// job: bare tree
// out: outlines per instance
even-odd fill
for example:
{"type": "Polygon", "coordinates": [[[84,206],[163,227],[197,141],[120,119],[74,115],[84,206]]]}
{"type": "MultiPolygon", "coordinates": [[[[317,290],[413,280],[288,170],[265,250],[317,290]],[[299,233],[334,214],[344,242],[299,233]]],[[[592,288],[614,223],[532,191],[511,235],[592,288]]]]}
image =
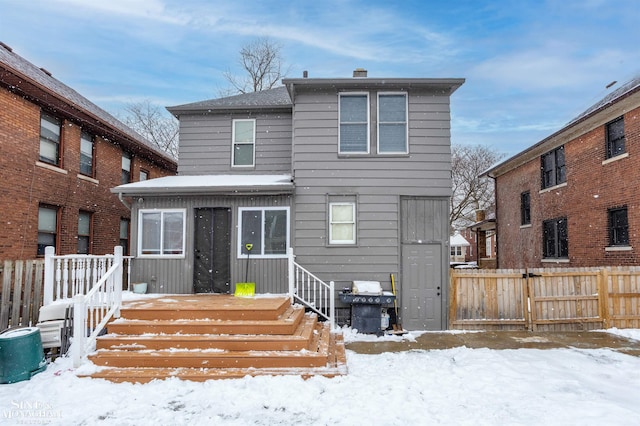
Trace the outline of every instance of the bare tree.
{"type": "Polygon", "coordinates": [[[124,123],[151,142],[158,149],[165,152],[176,160],[178,156],[178,137],[179,125],[177,120],[162,108],[153,104],[148,100],[128,104],[125,108],[125,115],[123,119],[124,123]]]}
{"type": "Polygon", "coordinates": [[[287,72],[282,70],[284,66],[281,54],[281,46],[266,37],[262,37],[242,47],[238,61],[246,75],[241,76],[237,76],[229,71],[224,73],[225,79],[229,82],[232,87],[228,92],[231,93],[245,93],[265,90],[270,89],[277,85],[287,72]]]}
{"type": "Polygon", "coordinates": [[[451,229],[459,229],[475,222],[475,210],[480,209],[491,210],[494,205],[494,183],[492,179],[487,177],[478,177],[503,157],[503,155],[485,146],[477,145],[473,146],[452,146],[452,167],[453,195],[451,199],[450,222],[451,229]]]}

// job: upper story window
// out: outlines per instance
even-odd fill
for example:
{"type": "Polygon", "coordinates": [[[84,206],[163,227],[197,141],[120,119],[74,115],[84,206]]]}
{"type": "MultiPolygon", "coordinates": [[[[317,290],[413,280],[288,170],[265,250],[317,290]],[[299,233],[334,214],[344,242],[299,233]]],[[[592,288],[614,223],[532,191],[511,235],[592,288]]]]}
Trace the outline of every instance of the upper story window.
{"type": "Polygon", "coordinates": [[[122,184],[126,184],[131,182],[131,156],[129,153],[123,152],[122,155],[122,173],[121,182],[122,184]]]}
{"type": "Polygon", "coordinates": [[[61,166],[60,146],[61,138],[61,120],[45,113],[41,111],[40,140],[40,152],[39,157],[40,161],[48,163],[57,166],[61,166]]]}
{"type": "Polygon", "coordinates": [[[37,251],[37,255],[44,255],[46,246],[52,246],[57,248],[58,220],[59,210],[57,207],[41,205],[38,211],[38,230],[37,251]]]}
{"type": "Polygon", "coordinates": [[[541,158],[542,184],[542,189],[548,188],[566,182],[565,160],[564,145],[558,148],[545,154],[541,158]]]}
{"type": "Polygon", "coordinates": [[[329,240],[330,244],[356,244],[356,205],[352,202],[337,202],[329,204],[329,240]]]}
{"type": "Polygon", "coordinates": [[[407,99],[406,94],[402,93],[396,94],[384,94],[380,93],[378,96],[378,130],[377,134],[378,140],[378,153],[385,154],[404,154],[408,153],[407,140],[407,99]]]}
{"type": "Polygon", "coordinates": [[[543,258],[568,258],[568,235],[567,218],[559,218],[557,219],[548,220],[543,222],[543,258]]]}
{"type": "Polygon", "coordinates": [[[149,179],[149,173],[147,170],[141,169],[140,172],[139,177],[139,181],[145,181],[149,179]]]}
{"type": "Polygon", "coordinates": [[[246,256],[255,257],[281,257],[286,256],[289,239],[289,209],[286,207],[271,207],[255,208],[239,208],[240,229],[238,233],[238,257],[246,256]],[[251,250],[247,250],[247,244],[251,244],[251,250]]]}
{"type": "Polygon", "coordinates": [[[628,215],[626,206],[619,208],[611,209],[608,211],[609,231],[609,246],[628,246],[629,244],[628,215]]]}
{"type": "Polygon", "coordinates": [[[90,177],[94,177],[94,141],[92,136],[85,132],[81,132],[80,149],[80,173],[90,177]]]}
{"type": "Polygon", "coordinates": [[[624,120],[623,116],[611,122],[606,125],[606,158],[611,158],[623,154],[625,151],[625,143],[624,120]]]}
{"type": "Polygon", "coordinates": [[[123,255],[129,255],[129,237],[130,221],[127,219],[121,219],[120,222],[119,241],[119,245],[123,247],[123,255]]]}
{"type": "Polygon", "coordinates": [[[255,148],[256,120],[254,119],[233,119],[232,140],[232,167],[253,167],[255,164],[255,148]]]}
{"type": "Polygon", "coordinates": [[[77,254],[90,254],[91,252],[92,219],[92,213],[85,211],[80,211],[78,218],[78,229],[77,254]]]}
{"type": "Polygon", "coordinates": [[[159,209],[155,210],[139,210],[138,252],[138,256],[171,257],[184,257],[185,251],[185,209],[159,209]]]}
{"type": "Polygon", "coordinates": [[[339,132],[339,153],[352,154],[365,154],[369,153],[369,107],[368,94],[364,93],[350,93],[348,94],[340,94],[339,99],[339,115],[340,119],[339,132]]]}
{"type": "Polygon", "coordinates": [[[521,225],[527,225],[531,224],[530,200],[530,191],[525,192],[521,193],[521,225]]]}

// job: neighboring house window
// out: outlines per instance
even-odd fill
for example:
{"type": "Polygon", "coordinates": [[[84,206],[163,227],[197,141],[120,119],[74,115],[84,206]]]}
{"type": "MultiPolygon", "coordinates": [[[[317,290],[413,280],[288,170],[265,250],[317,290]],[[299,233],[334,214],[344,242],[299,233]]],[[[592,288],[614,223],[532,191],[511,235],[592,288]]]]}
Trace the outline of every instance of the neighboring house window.
{"type": "Polygon", "coordinates": [[[45,255],[45,247],[52,246],[57,248],[58,218],[58,208],[51,206],[40,205],[38,213],[38,232],[37,255],[45,255]]]}
{"type": "Polygon", "coordinates": [[[77,254],[91,254],[91,241],[92,219],[92,212],[80,211],[78,218],[78,231],[77,254]]]}
{"type": "Polygon", "coordinates": [[[531,224],[530,200],[530,191],[525,192],[521,193],[521,225],[526,225],[531,224]]]}
{"type": "Polygon", "coordinates": [[[92,177],[94,176],[93,170],[94,158],[94,142],[92,136],[85,132],[82,132],[81,136],[80,159],[80,173],[87,176],[92,177]]]}
{"type": "Polygon", "coordinates": [[[456,257],[458,256],[462,256],[462,247],[460,246],[451,246],[451,255],[456,257]]]}
{"type": "Polygon", "coordinates": [[[568,258],[568,237],[567,218],[559,218],[557,219],[548,220],[543,222],[543,258],[568,258]]]}
{"type": "Polygon", "coordinates": [[[365,154],[369,152],[369,103],[367,94],[340,94],[339,99],[339,115],[340,119],[339,134],[339,153],[348,154],[356,153],[359,154],[365,154]]]}
{"type": "Polygon", "coordinates": [[[120,219],[119,245],[123,247],[123,255],[129,255],[129,237],[130,221],[127,219],[120,219]]]}
{"type": "Polygon", "coordinates": [[[233,123],[232,137],[233,141],[232,152],[232,166],[239,167],[250,167],[254,166],[255,160],[255,135],[256,121],[253,119],[235,119],[233,123]]]}
{"type": "Polygon", "coordinates": [[[566,182],[565,159],[564,146],[562,146],[542,156],[541,166],[542,172],[542,189],[548,188],[566,182]]]}
{"type": "Polygon", "coordinates": [[[356,244],[356,207],[355,203],[336,202],[338,203],[329,203],[329,238],[330,244],[356,244]]]}
{"type": "Polygon", "coordinates": [[[41,114],[40,139],[40,152],[39,157],[40,161],[48,163],[57,166],[61,165],[60,151],[61,131],[61,120],[60,120],[43,112],[41,114]]]}
{"type": "Polygon", "coordinates": [[[626,205],[625,207],[611,209],[608,211],[609,223],[609,246],[629,246],[628,214],[626,205]]]}
{"type": "Polygon", "coordinates": [[[122,184],[126,184],[131,182],[131,155],[123,151],[122,156],[122,175],[121,182],[122,184]]]}
{"type": "Polygon", "coordinates": [[[408,153],[407,142],[407,101],[406,94],[378,94],[378,131],[377,135],[378,141],[378,153],[388,154],[404,154],[408,153]]]}
{"type": "Polygon", "coordinates": [[[148,180],[149,176],[149,172],[145,170],[142,169],[140,170],[139,181],[144,181],[148,180]]]}
{"type": "Polygon", "coordinates": [[[262,208],[239,208],[240,225],[240,229],[238,233],[238,257],[248,256],[251,257],[279,257],[286,256],[289,242],[289,209],[286,207],[279,208],[266,207],[262,208]],[[252,247],[248,252],[246,245],[251,243],[252,247]]]}
{"type": "Polygon", "coordinates": [[[138,249],[138,256],[145,256],[183,257],[185,252],[185,209],[159,209],[157,210],[140,210],[139,214],[138,249]]]}
{"type": "Polygon", "coordinates": [[[625,143],[624,120],[623,116],[611,122],[606,125],[606,136],[607,158],[611,158],[623,154],[625,151],[625,143]]]}

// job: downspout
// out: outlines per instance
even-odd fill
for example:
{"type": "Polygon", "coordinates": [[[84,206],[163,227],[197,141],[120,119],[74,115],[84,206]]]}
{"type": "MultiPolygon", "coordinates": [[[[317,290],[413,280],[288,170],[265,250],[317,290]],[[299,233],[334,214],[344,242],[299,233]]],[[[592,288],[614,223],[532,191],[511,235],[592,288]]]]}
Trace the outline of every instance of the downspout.
{"type": "Polygon", "coordinates": [[[132,206],[128,204],[127,203],[123,198],[123,197],[122,193],[118,193],[118,198],[123,205],[130,211],[131,211],[132,206]]]}

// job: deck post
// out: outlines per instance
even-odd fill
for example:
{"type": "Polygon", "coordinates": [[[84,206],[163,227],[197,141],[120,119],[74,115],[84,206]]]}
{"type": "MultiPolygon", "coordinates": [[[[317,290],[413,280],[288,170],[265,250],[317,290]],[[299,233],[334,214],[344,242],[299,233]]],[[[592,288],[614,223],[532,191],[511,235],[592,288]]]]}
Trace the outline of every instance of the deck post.
{"type": "Polygon", "coordinates": [[[114,313],[114,318],[120,318],[120,309],[122,304],[123,276],[123,247],[118,245],[114,247],[114,261],[117,265],[117,269],[115,272],[114,282],[115,288],[115,302],[117,307],[114,313]]]}
{"type": "Polygon", "coordinates": [[[71,348],[72,354],[73,364],[76,368],[80,366],[83,355],[86,336],[86,318],[85,296],[82,294],[77,294],[73,299],[74,303],[73,340],[71,348]]]}
{"type": "Polygon", "coordinates": [[[335,323],[335,283],[334,281],[330,281],[330,298],[329,302],[330,310],[329,314],[330,316],[329,321],[331,330],[333,330],[336,324],[335,323]]]}
{"type": "Polygon", "coordinates": [[[55,253],[55,247],[51,246],[45,247],[44,270],[44,285],[43,306],[47,306],[53,302],[54,285],[55,267],[54,257],[55,253]]]}
{"type": "Polygon", "coordinates": [[[294,261],[295,257],[293,252],[293,248],[289,247],[288,250],[288,295],[292,304],[294,303],[294,291],[295,286],[294,261]]]}

